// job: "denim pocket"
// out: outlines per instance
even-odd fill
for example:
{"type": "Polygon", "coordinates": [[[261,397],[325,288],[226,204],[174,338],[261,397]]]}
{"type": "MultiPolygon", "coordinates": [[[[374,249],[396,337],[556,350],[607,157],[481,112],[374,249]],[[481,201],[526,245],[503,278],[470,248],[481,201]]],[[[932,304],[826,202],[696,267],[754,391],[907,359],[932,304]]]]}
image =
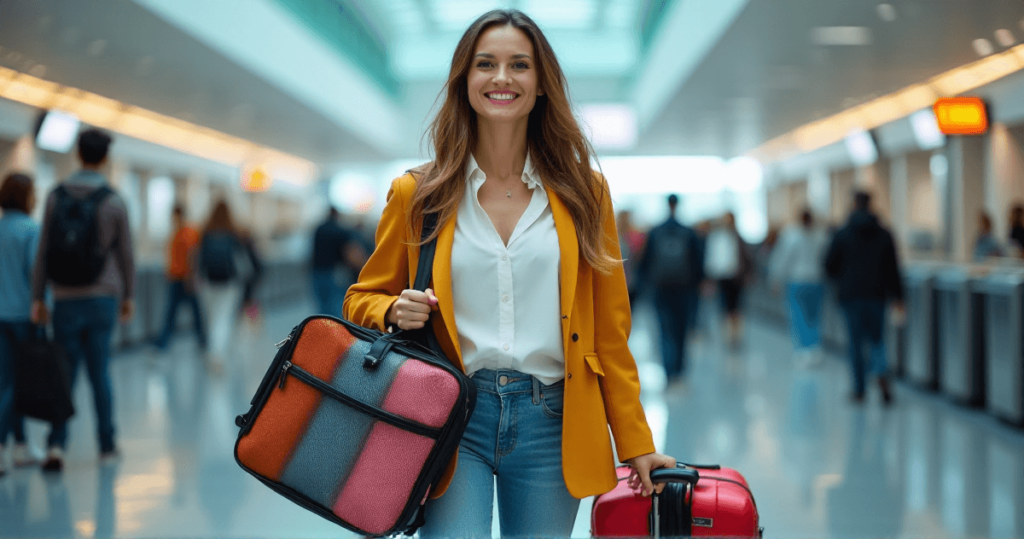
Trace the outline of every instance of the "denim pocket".
{"type": "Polygon", "coordinates": [[[547,416],[558,419],[563,418],[563,411],[564,393],[562,387],[541,391],[541,406],[543,411],[547,416]]]}

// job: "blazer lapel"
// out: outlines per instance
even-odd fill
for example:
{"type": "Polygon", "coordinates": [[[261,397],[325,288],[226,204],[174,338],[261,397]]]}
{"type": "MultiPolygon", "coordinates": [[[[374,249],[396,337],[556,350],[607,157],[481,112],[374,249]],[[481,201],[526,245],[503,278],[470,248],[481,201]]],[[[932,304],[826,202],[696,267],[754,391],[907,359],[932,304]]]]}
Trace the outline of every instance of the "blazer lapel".
{"type": "MultiPolygon", "coordinates": [[[[573,220],[567,208],[556,194],[550,188],[546,189],[559,240],[560,254],[560,297],[561,313],[563,317],[567,316],[571,313],[576,289],[579,259],[577,236],[573,220]]],[[[567,342],[569,328],[569,324],[563,324],[563,342],[567,342]]]]}
{"type": "Polygon", "coordinates": [[[451,276],[451,259],[456,219],[454,215],[441,229],[437,240],[432,276],[435,295],[438,299],[439,307],[444,323],[456,353],[459,367],[463,367],[461,351],[456,325],[453,302],[451,276]]]}

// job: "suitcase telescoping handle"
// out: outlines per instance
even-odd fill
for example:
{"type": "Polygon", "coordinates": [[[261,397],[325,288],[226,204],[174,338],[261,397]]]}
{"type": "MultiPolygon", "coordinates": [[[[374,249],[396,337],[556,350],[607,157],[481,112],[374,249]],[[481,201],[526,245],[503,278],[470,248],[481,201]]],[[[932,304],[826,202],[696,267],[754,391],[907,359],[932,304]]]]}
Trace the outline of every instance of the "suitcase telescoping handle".
{"type": "MultiPolygon", "coordinates": [[[[671,483],[676,482],[689,484],[691,488],[697,484],[699,480],[699,472],[692,468],[676,467],[678,468],[663,468],[650,471],[650,478],[653,483],[671,483]]],[[[655,492],[652,496],[652,507],[650,527],[653,537],[658,538],[661,536],[660,523],[661,519],[660,512],[660,503],[661,497],[655,492]]]]}
{"type": "Polygon", "coordinates": [[[699,473],[696,469],[688,468],[662,468],[650,471],[650,476],[652,483],[683,482],[695,485],[699,480],[699,473]]]}

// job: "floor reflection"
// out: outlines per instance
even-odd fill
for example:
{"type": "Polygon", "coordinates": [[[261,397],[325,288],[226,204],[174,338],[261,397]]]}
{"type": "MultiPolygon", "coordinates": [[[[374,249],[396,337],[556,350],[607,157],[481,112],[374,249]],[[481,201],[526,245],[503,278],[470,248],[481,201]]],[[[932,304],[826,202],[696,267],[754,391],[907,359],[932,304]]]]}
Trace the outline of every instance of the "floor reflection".
{"type": "MultiPolygon", "coordinates": [[[[848,403],[848,372],[841,360],[832,356],[816,369],[796,369],[785,328],[750,322],[745,347],[730,351],[723,346],[713,317],[706,321],[690,349],[689,378],[682,384],[666,386],[657,355],[656,329],[649,311],[639,310],[630,345],[639,362],[644,401],[658,448],[684,461],[721,464],[742,470],[756,495],[767,537],[1024,537],[1024,433],[1001,424],[981,412],[964,410],[937,396],[898,386],[896,405],[886,410],[873,400],[860,407],[848,403]]],[[[190,340],[174,343],[168,356],[137,352],[116,357],[112,370],[123,460],[103,467],[97,461],[89,390],[83,383],[75,393],[80,414],[72,423],[67,466],[63,475],[45,476],[35,468],[14,470],[0,481],[0,537],[346,537],[350,534],[286,501],[240,470],[233,460],[234,416],[244,411],[273,354],[273,344],[305,315],[302,307],[271,313],[265,330],[240,325],[234,360],[219,377],[209,375],[190,340]]],[[[589,536],[589,503],[584,503],[573,536],[589,536]]],[[[38,444],[45,434],[45,426],[30,422],[29,437],[38,444]]]]}

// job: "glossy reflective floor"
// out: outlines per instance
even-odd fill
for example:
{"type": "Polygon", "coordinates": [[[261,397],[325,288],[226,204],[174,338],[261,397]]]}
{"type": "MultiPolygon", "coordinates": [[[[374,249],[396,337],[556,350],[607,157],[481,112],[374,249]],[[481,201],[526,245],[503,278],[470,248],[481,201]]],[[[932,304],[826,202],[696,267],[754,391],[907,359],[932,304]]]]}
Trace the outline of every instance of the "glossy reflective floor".
{"type": "MultiPolygon", "coordinates": [[[[750,321],[745,348],[731,354],[721,346],[712,322],[702,339],[691,346],[690,378],[686,386],[667,388],[653,354],[651,313],[639,310],[631,344],[640,362],[646,408],[660,449],[683,460],[721,463],[744,471],[757,498],[766,537],[1024,537],[1024,432],[1003,426],[982,413],[959,408],[938,397],[897,386],[897,405],[885,411],[873,393],[861,408],[847,403],[847,370],[837,356],[813,370],[795,369],[786,330],[750,321]]],[[[244,410],[271,357],[274,344],[308,311],[302,305],[272,313],[259,328],[240,323],[233,360],[219,377],[207,374],[189,337],[180,337],[166,356],[140,351],[118,355],[112,364],[120,445],[124,456],[118,464],[97,463],[90,390],[83,382],[77,389],[78,417],[74,420],[66,469],[61,475],[45,476],[35,468],[15,470],[0,480],[0,537],[346,537],[348,533],[286,501],[242,472],[233,461],[234,416],[244,410]]],[[[574,536],[588,536],[590,503],[583,503],[574,536]]],[[[46,427],[30,423],[30,439],[40,445],[46,427]]]]}

